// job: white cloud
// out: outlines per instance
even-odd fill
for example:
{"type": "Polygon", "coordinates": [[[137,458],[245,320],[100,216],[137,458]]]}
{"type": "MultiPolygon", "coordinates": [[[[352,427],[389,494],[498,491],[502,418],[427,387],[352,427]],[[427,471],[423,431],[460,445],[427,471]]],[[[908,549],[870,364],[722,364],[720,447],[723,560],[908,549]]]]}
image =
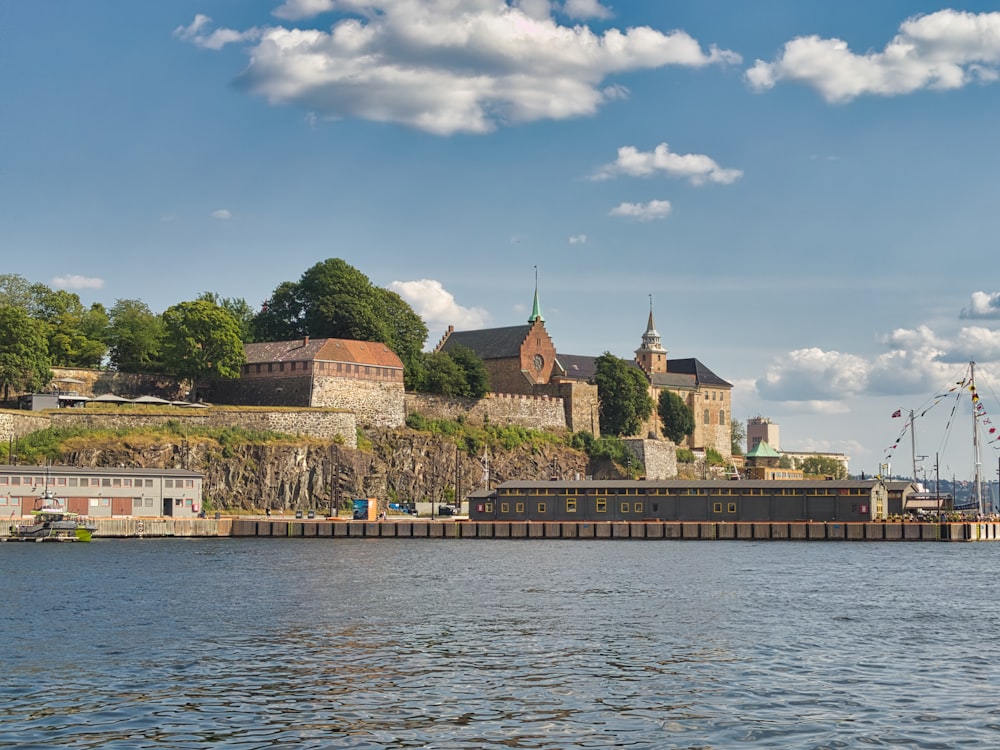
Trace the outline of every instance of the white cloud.
{"type": "Polygon", "coordinates": [[[216,219],[221,220],[228,220],[232,218],[232,213],[227,209],[220,209],[212,212],[211,216],[216,219]]]}
{"type": "Polygon", "coordinates": [[[740,169],[723,169],[709,156],[698,154],[679,154],[671,152],[667,143],[660,143],[652,152],[641,152],[633,146],[619,147],[616,161],[601,167],[591,176],[595,180],[604,180],[620,175],[639,177],[648,177],[659,175],[688,179],[692,184],[699,185],[709,182],[724,184],[730,184],[742,177],[743,173],[740,169]]]}
{"type": "Polygon", "coordinates": [[[970,306],[961,310],[960,318],[973,318],[1000,319],[1000,293],[988,293],[981,291],[976,291],[971,296],[970,306]]]}
{"type": "Polygon", "coordinates": [[[313,17],[335,9],[335,0],[287,0],[283,4],[273,11],[273,15],[279,18],[290,20],[296,20],[313,17]]]}
{"type": "Polygon", "coordinates": [[[881,52],[853,53],[844,40],[814,36],[800,37],[787,42],[778,58],[772,62],[757,61],[745,74],[750,87],[759,90],[768,89],[783,81],[803,83],[816,89],[829,102],[844,102],[865,94],[889,96],[903,94],[926,88],[942,90],[960,88],[974,81],[991,82],[998,79],[997,65],[1000,61],[1000,12],[978,14],[948,9],[910,18],[901,24],[899,32],[881,52]]]}
{"type": "Polygon", "coordinates": [[[642,222],[665,218],[671,212],[672,207],[669,201],[665,200],[654,200],[644,204],[624,202],[610,211],[608,215],[636,219],[642,222]]]}
{"type": "Polygon", "coordinates": [[[577,234],[579,235],[570,236],[568,239],[569,244],[574,245],[581,244],[585,244],[587,241],[587,234],[577,234]]]}
{"type": "Polygon", "coordinates": [[[565,0],[562,6],[562,12],[570,18],[579,19],[593,18],[606,19],[612,17],[612,12],[597,0],[565,0]]]}
{"type": "Polygon", "coordinates": [[[489,316],[485,309],[474,307],[464,307],[458,304],[452,294],[446,290],[438,280],[421,279],[412,281],[394,281],[389,284],[389,289],[397,293],[414,308],[415,312],[425,321],[429,328],[442,328],[452,324],[459,330],[473,330],[482,328],[489,316]]]}
{"type": "MultiPolygon", "coordinates": [[[[298,105],[329,119],[350,117],[402,124],[439,135],[489,132],[501,125],[547,119],[564,119],[592,115],[609,99],[619,97],[623,90],[604,86],[605,79],[616,74],[671,65],[696,67],[740,62],[737,54],[711,46],[706,52],[689,34],[678,30],[665,33],[649,27],[610,29],[598,34],[583,25],[563,26],[553,19],[549,2],[511,4],[489,0],[338,0],[336,10],[357,16],[338,20],[329,31],[280,27],[207,33],[208,17],[198,16],[190,26],[179,28],[174,34],[201,46],[216,48],[239,38],[258,41],[249,48],[251,62],[238,80],[241,87],[277,105],[298,105]]],[[[288,19],[327,8],[326,2],[294,0],[277,9],[288,19]]],[[[574,11],[600,7],[592,3],[570,3],[574,11]]]]}
{"type": "Polygon", "coordinates": [[[866,389],[868,376],[868,364],[860,357],[833,351],[826,351],[813,347],[790,352],[769,367],[764,377],[757,380],[756,387],[762,397],[769,400],[810,402],[817,401],[837,401],[857,395],[866,389]]]}
{"type": "Polygon", "coordinates": [[[69,289],[102,289],[105,283],[103,279],[95,277],[89,277],[73,274],[54,277],[51,281],[52,286],[56,288],[69,289]]]}
{"type": "Polygon", "coordinates": [[[174,30],[173,35],[178,38],[190,42],[196,46],[204,49],[219,50],[227,44],[257,40],[260,36],[261,30],[255,27],[241,32],[235,30],[223,28],[217,29],[208,34],[205,30],[211,22],[211,18],[202,14],[197,14],[193,22],[187,26],[179,26],[174,30]]]}

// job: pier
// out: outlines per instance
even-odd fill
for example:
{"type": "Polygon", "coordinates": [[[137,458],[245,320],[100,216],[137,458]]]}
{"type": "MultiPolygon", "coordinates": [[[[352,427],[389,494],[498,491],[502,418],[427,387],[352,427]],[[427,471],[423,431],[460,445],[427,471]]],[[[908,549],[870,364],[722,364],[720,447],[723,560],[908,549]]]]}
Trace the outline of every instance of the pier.
{"type": "MultiPolygon", "coordinates": [[[[945,541],[1000,541],[1000,521],[920,522],[634,522],[523,522],[473,521],[462,519],[407,519],[378,521],[356,521],[345,519],[273,519],[237,516],[201,519],[145,519],[127,518],[95,520],[94,540],[118,538],[209,537],[313,539],[453,539],[508,540],[554,539],[571,540],[784,541],[910,542],[945,541]]],[[[7,526],[0,530],[0,541],[6,540],[7,526]]]]}

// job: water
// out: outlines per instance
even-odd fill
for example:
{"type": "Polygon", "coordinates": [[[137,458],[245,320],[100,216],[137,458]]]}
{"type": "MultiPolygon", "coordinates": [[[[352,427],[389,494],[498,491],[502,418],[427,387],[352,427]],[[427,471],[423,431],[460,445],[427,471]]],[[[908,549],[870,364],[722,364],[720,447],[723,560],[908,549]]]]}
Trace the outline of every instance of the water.
{"type": "Polygon", "coordinates": [[[172,539],[164,540],[100,540],[88,545],[0,544],[0,572],[5,588],[0,613],[0,747],[37,748],[538,748],[834,748],[857,747],[976,748],[1000,745],[999,670],[993,648],[1000,633],[996,604],[998,544],[759,542],[172,539]]]}

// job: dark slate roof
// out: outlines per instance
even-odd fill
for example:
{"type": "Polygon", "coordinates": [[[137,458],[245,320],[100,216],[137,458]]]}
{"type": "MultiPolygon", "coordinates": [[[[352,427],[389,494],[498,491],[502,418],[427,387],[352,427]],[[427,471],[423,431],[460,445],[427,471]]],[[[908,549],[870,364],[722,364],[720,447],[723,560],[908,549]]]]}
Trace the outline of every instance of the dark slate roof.
{"type": "Polygon", "coordinates": [[[732,384],[719,377],[696,358],[688,358],[684,359],[674,359],[668,360],[667,367],[668,373],[679,374],[694,375],[699,385],[708,385],[732,388],[732,384]]]}
{"type": "Polygon", "coordinates": [[[441,347],[441,351],[447,352],[452,346],[460,345],[470,349],[483,360],[519,357],[522,345],[530,332],[531,324],[516,326],[468,331],[454,331],[450,333],[441,347]]]}
{"type": "MultiPolygon", "coordinates": [[[[652,385],[663,388],[694,389],[702,385],[732,388],[731,384],[720,378],[696,358],[667,360],[667,373],[653,373],[651,379],[652,385]]],[[[596,357],[590,356],[557,354],[557,361],[565,371],[565,377],[591,381],[596,371],[596,357]]],[[[629,360],[629,364],[638,367],[636,362],[629,360]]]]}
{"type": "Polygon", "coordinates": [[[557,354],[556,361],[559,366],[564,372],[564,377],[587,381],[591,380],[595,374],[596,370],[596,358],[591,356],[577,355],[557,354]]]}

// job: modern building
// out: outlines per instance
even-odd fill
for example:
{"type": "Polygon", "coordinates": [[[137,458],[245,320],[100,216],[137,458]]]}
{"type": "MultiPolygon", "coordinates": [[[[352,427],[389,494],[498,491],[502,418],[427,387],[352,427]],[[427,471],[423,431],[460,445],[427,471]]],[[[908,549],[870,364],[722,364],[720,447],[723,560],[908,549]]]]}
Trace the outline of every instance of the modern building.
{"type": "Polygon", "coordinates": [[[771,448],[780,453],[780,444],[779,425],[773,422],[768,418],[758,415],[747,420],[746,428],[747,452],[753,451],[761,442],[767,443],[771,448]]]}
{"type": "Polygon", "coordinates": [[[54,504],[68,511],[96,518],[125,517],[162,517],[189,518],[197,516],[203,508],[202,491],[203,477],[200,473],[179,469],[117,468],[92,468],[88,467],[0,465],[0,519],[27,516],[34,510],[54,504]]]}

